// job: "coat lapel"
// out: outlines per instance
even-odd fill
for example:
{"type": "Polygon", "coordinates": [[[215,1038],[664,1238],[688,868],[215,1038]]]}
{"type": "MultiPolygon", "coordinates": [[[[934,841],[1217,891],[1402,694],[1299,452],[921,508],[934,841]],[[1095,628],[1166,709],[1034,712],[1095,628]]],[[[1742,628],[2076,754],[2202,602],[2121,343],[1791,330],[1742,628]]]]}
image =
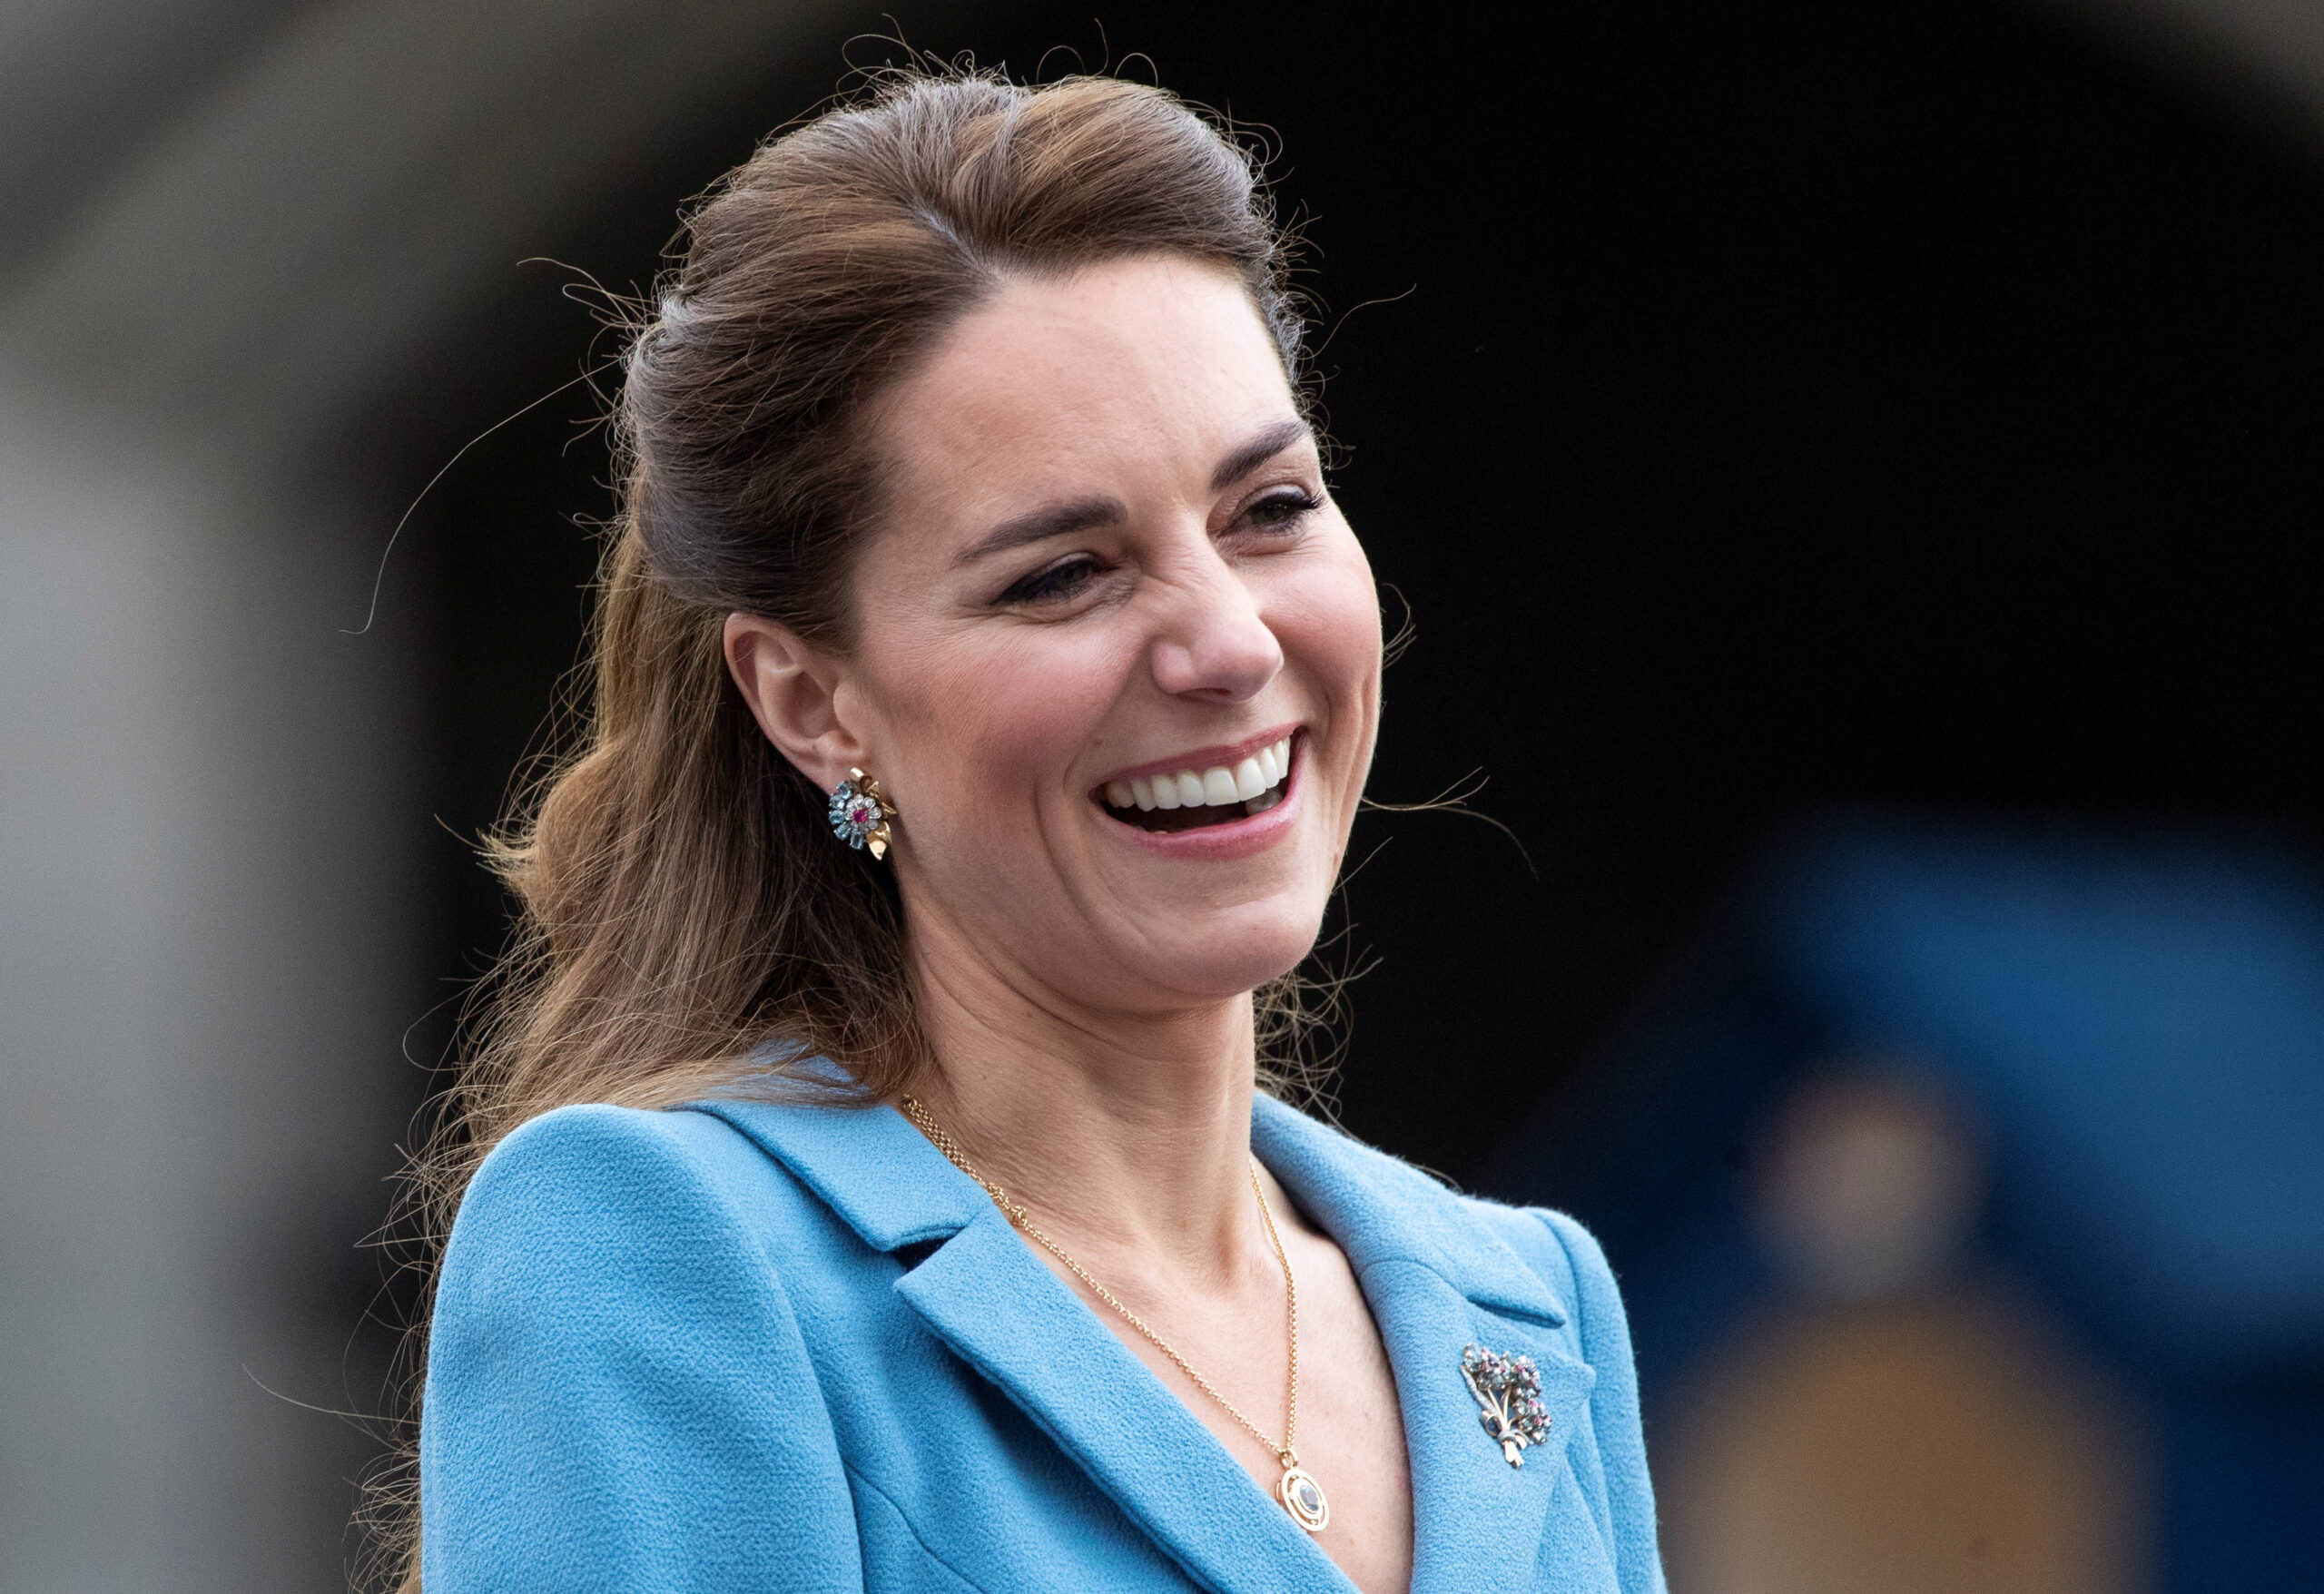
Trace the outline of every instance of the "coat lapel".
{"type": "Polygon", "coordinates": [[[980,1218],[899,1283],[898,1290],[954,1351],[1003,1390],[1137,1523],[1204,1585],[1218,1589],[1291,1589],[1346,1594],[1351,1585],[1167,1386],[1032,1254],[995,1210],[991,1218],[980,1218]]]}
{"type": "Polygon", "coordinates": [[[1564,1473],[1564,1448],[1582,1422],[1596,1375],[1565,1344],[1566,1307],[1475,1213],[1417,1170],[1366,1149],[1283,1105],[1263,1097],[1254,1108],[1254,1148],[1310,1218],[1333,1236],[1350,1261],[1380,1328],[1395,1378],[1411,1463],[1415,1520],[1413,1594],[1447,1594],[1530,1586],[1550,1504],[1564,1473]],[[1522,1467],[1512,1467],[1481,1421],[1481,1410],[1461,1373],[1461,1353],[1470,1344],[1532,1360],[1551,1423],[1547,1441],[1522,1451],[1522,1467]]]}
{"type": "Polygon", "coordinates": [[[893,1287],[942,1342],[1018,1406],[1198,1583],[1213,1589],[1286,1590],[1293,1594],[1351,1594],[1352,1585],[1165,1384],[1028,1247],[989,1198],[892,1108],[723,1103],[702,1105],[745,1133],[793,1171],[870,1245],[883,1251],[939,1241],[893,1287]]]}
{"type": "MultiPolygon", "coordinates": [[[[1350,1594],[1352,1585],[1179,1400],[1028,1247],[986,1196],[894,1109],[728,1102],[698,1104],[759,1142],[877,1250],[936,1244],[893,1287],[940,1340],[1006,1395],[1199,1583],[1214,1589],[1350,1594]]],[[[1302,1208],[1346,1254],[1382,1333],[1397,1385],[1412,1470],[1415,1520],[1413,1594],[1462,1594],[1529,1585],[1568,1442],[1584,1422],[1596,1374],[1566,1347],[1567,1307],[1472,1209],[1423,1175],[1264,1097],[1254,1107],[1253,1149],[1302,1208]],[[1551,1420],[1550,1438],[1511,1468],[1460,1373],[1461,1353],[1470,1344],[1532,1359],[1551,1420]]]]}

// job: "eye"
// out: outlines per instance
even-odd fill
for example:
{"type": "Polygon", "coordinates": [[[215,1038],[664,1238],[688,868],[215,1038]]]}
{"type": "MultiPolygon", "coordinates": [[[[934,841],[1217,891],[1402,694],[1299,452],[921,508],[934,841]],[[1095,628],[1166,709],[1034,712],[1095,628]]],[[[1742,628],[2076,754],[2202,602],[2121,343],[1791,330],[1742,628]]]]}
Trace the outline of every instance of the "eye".
{"type": "Polygon", "coordinates": [[[1071,596],[1082,589],[1098,573],[1097,560],[1087,555],[1075,555],[1027,576],[1008,587],[996,601],[1002,605],[1026,605],[1056,601],[1071,596]]]}
{"type": "Polygon", "coordinates": [[[1263,531],[1280,532],[1293,529],[1310,513],[1320,507],[1320,499],[1301,487],[1293,487],[1272,490],[1246,507],[1242,519],[1253,528],[1263,531]]]}

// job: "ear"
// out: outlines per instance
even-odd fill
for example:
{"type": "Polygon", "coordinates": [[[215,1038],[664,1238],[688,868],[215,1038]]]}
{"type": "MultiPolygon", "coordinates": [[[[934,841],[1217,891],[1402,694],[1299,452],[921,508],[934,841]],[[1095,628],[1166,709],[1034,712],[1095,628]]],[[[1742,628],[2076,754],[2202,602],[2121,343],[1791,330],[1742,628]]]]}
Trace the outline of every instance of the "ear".
{"type": "Polygon", "coordinates": [[[729,671],[763,733],[788,760],[825,792],[833,789],[853,767],[868,767],[870,762],[865,745],[842,719],[839,702],[844,670],[840,661],[814,648],[781,623],[736,612],[725,619],[723,648],[729,671]]]}

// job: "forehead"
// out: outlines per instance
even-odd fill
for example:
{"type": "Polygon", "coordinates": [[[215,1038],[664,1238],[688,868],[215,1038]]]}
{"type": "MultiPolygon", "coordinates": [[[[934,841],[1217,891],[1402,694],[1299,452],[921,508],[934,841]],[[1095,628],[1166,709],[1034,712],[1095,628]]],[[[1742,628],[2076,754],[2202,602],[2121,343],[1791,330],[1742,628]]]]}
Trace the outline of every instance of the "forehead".
{"type": "Polygon", "coordinates": [[[883,405],[881,424],[907,495],[939,495],[948,508],[970,516],[1005,507],[1023,494],[1088,489],[1088,473],[1159,475],[1196,469],[1206,479],[1217,450],[1296,410],[1277,351],[1241,281],[1223,269],[1174,257],[1145,257],[1101,264],[1064,276],[1012,277],[950,330],[883,405]]]}

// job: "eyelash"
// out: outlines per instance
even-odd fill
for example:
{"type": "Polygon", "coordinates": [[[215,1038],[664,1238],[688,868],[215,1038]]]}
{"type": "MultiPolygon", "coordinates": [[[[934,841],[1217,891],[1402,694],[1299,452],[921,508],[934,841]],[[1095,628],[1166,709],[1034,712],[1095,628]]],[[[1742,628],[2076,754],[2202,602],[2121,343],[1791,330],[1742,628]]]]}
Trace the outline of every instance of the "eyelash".
{"type": "Polygon", "coordinates": [[[1262,524],[1265,530],[1284,530],[1295,526],[1306,516],[1321,507],[1321,500],[1305,489],[1296,487],[1273,492],[1251,504],[1244,512],[1246,517],[1262,510],[1280,507],[1290,511],[1280,519],[1262,524]]]}
{"type": "Polygon", "coordinates": [[[1088,555],[1078,555],[1020,579],[1000,595],[997,601],[1001,605],[1024,605],[1071,594],[1095,568],[1096,561],[1088,555]]]}
{"type": "MultiPolygon", "coordinates": [[[[1036,604],[1071,595],[1098,569],[1098,560],[1086,554],[1072,556],[1025,576],[1003,592],[997,601],[1005,606],[1036,604]]],[[[1262,511],[1278,508],[1288,511],[1279,518],[1257,523],[1255,529],[1277,536],[1292,529],[1322,505],[1319,498],[1302,488],[1295,487],[1270,493],[1246,507],[1243,518],[1248,519],[1262,511]]]]}

